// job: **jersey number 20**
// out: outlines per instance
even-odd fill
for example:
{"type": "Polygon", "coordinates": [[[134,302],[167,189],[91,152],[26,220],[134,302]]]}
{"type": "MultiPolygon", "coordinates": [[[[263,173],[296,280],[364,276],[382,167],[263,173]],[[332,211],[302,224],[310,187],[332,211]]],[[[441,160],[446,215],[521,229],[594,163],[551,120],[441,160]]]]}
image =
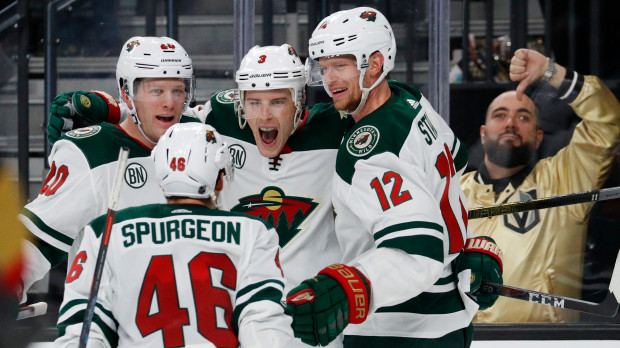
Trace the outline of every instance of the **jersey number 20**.
{"type": "MultiPolygon", "coordinates": [[[[215,268],[222,272],[221,285],[231,289],[236,289],[237,270],[228,256],[224,254],[201,252],[189,262],[188,266],[196,313],[198,330],[201,335],[218,347],[238,347],[238,340],[232,329],[231,322],[233,309],[229,293],[224,289],[213,287],[210,269],[215,268]],[[224,312],[225,327],[217,327],[216,309],[224,312]]],[[[146,336],[157,331],[161,330],[165,347],[174,347],[185,346],[183,334],[183,326],[189,325],[188,308],[180,308],[172,257],[171,255],[160,255],[152,258],[144,278],[138,301],[136,323],[142,335],[146,336]],[[159,312],[150,315],[154,296],[159,312]]],[[[186,280],[182,280],[180,284],[186,284],[186,280]]]]}

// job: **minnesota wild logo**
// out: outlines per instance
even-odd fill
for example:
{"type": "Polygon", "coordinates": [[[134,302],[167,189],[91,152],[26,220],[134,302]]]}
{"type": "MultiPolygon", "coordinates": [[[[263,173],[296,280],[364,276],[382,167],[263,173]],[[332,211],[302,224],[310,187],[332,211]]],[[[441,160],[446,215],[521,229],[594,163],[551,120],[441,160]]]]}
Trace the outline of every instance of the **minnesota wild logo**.
{"type": "Polygon", "coordinates": [[[216,142],[215,135],[213,131],[211,130],[207,130],[206,133],[206,140],[207,142],[215,144],[216,142]]]}
{"type": "Polygon", "coordinates": [[[128,43],[127,42],[126,48],[127,52],[131,52],[135,46],[139,46],[140,44],[141,43],[137,40],[135,40],[128,43]]]}
{"type": "Polygon", "coordinates": [[[241,202],[230,210],[234,212],[239,212],[260,218],[269,226],[275,228],[279,236],[279,243],[282,248],[299,233],[300,229],[298,228],[301,224],[308,217],[318,204],[309,198],[302,197],[286,196],[279,187],[270,186],[263,189],[260,194],[247,196],[238,200],[241,202]]]}
{"type": "Polygon", "coordinates": [[[373,11],[364,11],[359,17],[368,21],[375,22],[377,13],[373,11]]]}
{"type": "Polygon", "coordinates": [[[92,136],[96,134],[101,130],[101,126],[95,125],[94,126],[86,127],[73,130],[70,131],[66,133],[66,136],[72,138],[77,139],[84,138],[92,136]]]}
{"type": "Polygon", "coordinates": [[[234,89],[229,89],[220,92],[216,95],[216,99],[219,103],[226,104],[234,103],[236,90],[234,89]]]}
{"type": "Polygon", "coordinates": [[[347,141],[347,149],[350,154],[357,157],[361,157],[366,155],[374,149],[378,143],[380,136],[380,134],[377,128],[373,126],[363,126],[358,129],[351,135],[347,141]]]}
{"type": "Polygon", "coordinates": [[[296,56],[294,57],[298,57],[298,55],[294,48],[292,46],[288,46],[288,51],[289,55],[296,56]]]}

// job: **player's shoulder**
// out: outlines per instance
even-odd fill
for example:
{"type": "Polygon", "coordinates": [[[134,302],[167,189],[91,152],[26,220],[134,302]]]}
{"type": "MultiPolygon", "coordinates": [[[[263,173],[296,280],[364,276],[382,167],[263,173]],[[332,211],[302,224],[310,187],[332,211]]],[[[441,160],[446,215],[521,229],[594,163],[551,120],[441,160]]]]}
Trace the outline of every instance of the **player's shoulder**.
{"type": "Polygon", "coordinates": [[[352,118],[343,116],[334,108],[332,104],[321,103],[306,107],[303,111],[304,113],[304,119],[302,124],[289,139],[288,143],[294,151],[298,151],[328,149],[337,149],[345,133],[354,123],[352,118]]]}
{"type": "Polygon", "coordinates": [[[392,93],[390,98],[380,107],[357,122],[345,135],[339,148],[336,165],[336,173],[347,182],[353,177],[355,165],[358,161],[368,160],[374,156],[386,153],[391,153],[398,157],[414,129],[413,124],[424,114],[420,102],[423,98],[421,94],[415,87],[389,80],[389,86],[392,93]]]}
{"type": "Polygon", "coordinates": [[[209,101],[210,109],[204,122],[212,126],[222,135],[250,143],[254,143],[254,138],[251,129],[247,125],[243,128],[240,127],[238,116],[235,107],[236,89],[226,89],[214,94],[209,101]]]}
{"type": "Polygon", "coordinates": [[[150,156],[150,150],[140,144],[131,138],[124,132],[116,126],[106,123],[102,123],[97,125],[76,129],[68,132],[61,137],[59,141],[54,144],[55,151],[63,151],[63,147],[70,143],[74,145],[85,157],[91,169],[101,165],[117,161],[120,147],[128,147],[130,158],[150,156]]]}

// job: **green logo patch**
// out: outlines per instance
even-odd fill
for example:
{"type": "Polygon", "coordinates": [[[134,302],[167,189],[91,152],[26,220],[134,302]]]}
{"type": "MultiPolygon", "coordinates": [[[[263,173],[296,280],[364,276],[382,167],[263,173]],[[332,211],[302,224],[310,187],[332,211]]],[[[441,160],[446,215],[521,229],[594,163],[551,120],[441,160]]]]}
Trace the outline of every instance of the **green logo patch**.
{"type": "Polygon", "coordinates": [[[95,125],[94,126],[86,127],[73,130],[66,133],[66,136],[76,139],[84,138],[92,136],[100,132],[101,128],[101,126],[95,125]]]}
{"type": "Polygon", "coordinates": [[[234,102],[236,94],[236,90],[234,89],[230,89],[219,92],[216,96],[216,100],[220,103],[225,104],[229,104],[234,102]]]}
{"type": "Polygon", "coordinates": [[[378,143],[380,136],[379,132],[377,128],[373,126],[363,126],[358,129],[351,135],[347,141],[347,149],[350,154],[357,157],[361,157],[366,155],[374,149],[378,143]]]}

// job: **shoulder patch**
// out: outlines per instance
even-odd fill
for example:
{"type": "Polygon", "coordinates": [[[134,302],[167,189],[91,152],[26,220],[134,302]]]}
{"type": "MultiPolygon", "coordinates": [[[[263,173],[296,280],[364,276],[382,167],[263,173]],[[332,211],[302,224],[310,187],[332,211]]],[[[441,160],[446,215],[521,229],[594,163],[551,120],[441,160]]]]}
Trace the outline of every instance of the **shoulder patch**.
{"type": "Polygon", "coordinates": [[[216,96],[216,100],[220,103],[225,104],[229,104],[234,102],[236,95],[236,90],[234,89],[228,89],[226,90],[220,91],[216,96]]]}
{"type": "Polygon", "coordinates": [[[95,135],[100,132],[102,126],[96,125],[92,126],[72,130],[66,133],[66,136],[76,139],[85,138],[95,135]]]}
{"type": "Polygon", "coordinates": [[[363,126],[358,129],[354,131],[347,141],[346,147],[348,152],[352,155],[356,157],[361,157],[366,155],[374,149],[378,143],[380,136],[379,130],[373,126],[363,126]]]}

